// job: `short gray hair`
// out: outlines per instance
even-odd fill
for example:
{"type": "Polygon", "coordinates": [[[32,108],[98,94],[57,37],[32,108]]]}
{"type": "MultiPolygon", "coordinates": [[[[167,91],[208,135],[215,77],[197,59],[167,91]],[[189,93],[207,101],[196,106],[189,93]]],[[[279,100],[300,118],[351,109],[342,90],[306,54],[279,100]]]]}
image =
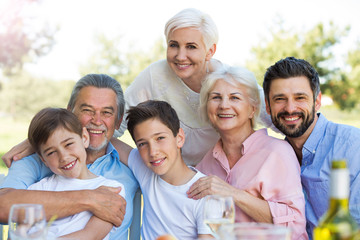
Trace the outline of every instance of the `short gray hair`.
{"type": "Polygon", "coordinates": [[[260,98],[259,89],[255,76],[252,72],[244,68],[240,67],[232,67],[224,65],[209,75],[203,83],[201,88],[200,95],[200,103],[199,110],[201,118],[205,121],[209,122],[207,111],[207,103],[209,98],[209,94],[215,84],[219,80],[223,80],[235,86],[239,84],[244,85],[247,89],[247,93],[249,97],[250,103],[255,109],[254,116],[251,120],[251,126],[255,127],[259,117],[262,103],[260,98]]]}
{"type": "Polygon", "coordinates": [[[116,95],[117,99],[116,100],[118,113],[117,118],[117,123],[121,119],[124,113],[125,102],[124,97],[123,91],[119,82],[113,78],[107,75],[103,74],[87,74],[87,75],[81,78],[75,85],[71,94],[70,99],[68,103],[68,108],[72,111],[74,110],[75,104],[78,96],[81,89],[88,86],[92,86],[98,88],[108,88],[114,91],[116,95]]]}
{"type": "Polygon", "coordinates": [[[168,42],[170,33],[178,29],[187,28],[193,28],[199,30],[202,34],[204,43],[207,51],[209,50],[213,44],[217,44],[219,36],[218,35],[218,30],[213,20],[209,15],[204,13],[197,9],[192,8],[188,8],[181,11],[171,18],[166,23],[164,32],[165,34],[167,44],[168,42]]]}

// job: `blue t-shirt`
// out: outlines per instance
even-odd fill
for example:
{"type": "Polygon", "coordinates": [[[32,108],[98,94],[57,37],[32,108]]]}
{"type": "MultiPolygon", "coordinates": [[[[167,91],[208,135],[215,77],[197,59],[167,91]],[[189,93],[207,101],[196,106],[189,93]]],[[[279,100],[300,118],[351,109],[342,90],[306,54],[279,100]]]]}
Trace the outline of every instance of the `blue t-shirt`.
{"type": "Polygon", "coordinates": [[[349,206],[350,212],[359,225],[360,223],[360,133],[360,129],[355,127],[341,124],[337,124],[327,120],[321,113],[313,130],[303,147],[302,152],[301,179],[306,202],[305,208],[307,221],[307,232],[311,240],[314,227],[317,226],[319,218],[328,210],[329,197],[330,179],[331,164],[332,160],[343,159],[347,160],[347,166],[350,172],[350,187],[349,206]]]}
{"type": "MultiPolygon", "coordinates": [[[[132,221],[133,209],[133,200],[135,193],[139,186],[134,176],[131,171],[127,166],[120,162],[118,153],[110,142],[105,155],[99,158],[93,163],[87,165],[88,169],[95,174],[103,176],[108,179],[112,179],[122,183],[125,187],[126,195],[125,199],[127,203],[126,206],[126,213],[121,226],[115,232],[110,234],[110,239],[114,239],[128,240],[128,229],[132,221]]],[[[51,171],[41,160],[37,154],[33,154],[18,161],[13,162],[10,168],[7,176],[0,187],[1,188],[27,189],[32,184],[39,181],[43,178],[52,175],[51,171]]]]}

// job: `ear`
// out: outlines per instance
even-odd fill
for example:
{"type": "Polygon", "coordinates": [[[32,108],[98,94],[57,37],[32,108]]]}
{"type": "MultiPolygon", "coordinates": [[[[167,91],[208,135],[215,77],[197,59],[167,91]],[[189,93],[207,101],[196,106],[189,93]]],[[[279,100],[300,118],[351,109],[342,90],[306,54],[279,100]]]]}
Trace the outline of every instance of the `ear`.
{"type": "Polygon", "coordinates": [[[123,119],[123,114],[120,119],[119,118],[119,122],[118,120],[116,124],[115,123],[115,128],[116,130],[119,129],[123,119]]]}
{"type": "Polygon", "coordinates": [[[256,109],[254,106],[251,106],[251,110],[252,110],[249,116],[249,119],[252,119],[254,116],[256,109]]]}
{"type": "Polygon", "coordinates": [[[320,109],[321,105],[321,97],[322,95],[321,90],[315,100],[315,112],[316,112],[320,109]]]}
{"type": "Polygon", "coordinates": [[[38,153],[39,156],[43,163],[48,167],[48,165],[46,161],[44,159],[41,154],[38,153]]]}
{"type": "Polygon", "coordinates": [[[83,127],[82,133],[82,137],[83,143],[85,148],[88,148],[90,140],[89,134],[86,128],[87,127],[83,127]]]}
{"type": "Polygon", "coordinates": [[[212,58],[216,51],[216,44],[213,44],[207,52],[205,60],[208,61],[212,58]]]}
{"type": "Polygon", "coordinates": [[[270,115],[271,115],[270,112],[270,105],[267,98],[265,96],[265,98],[266,112],[270,115]]]}
{"type": "Polygon", "coordinates": [[[179,131],[176,137],[177,145],[177,146],[179,149],[182,148],[183,144],[184,146],[185,140],[185,134],[182,128],[179,128],[179,131]]]}

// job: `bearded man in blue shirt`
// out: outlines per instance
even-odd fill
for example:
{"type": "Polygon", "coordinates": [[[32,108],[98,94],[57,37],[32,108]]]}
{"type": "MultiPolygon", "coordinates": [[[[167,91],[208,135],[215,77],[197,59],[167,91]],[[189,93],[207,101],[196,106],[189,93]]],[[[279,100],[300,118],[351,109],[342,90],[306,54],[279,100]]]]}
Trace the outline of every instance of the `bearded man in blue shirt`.
{"type": "Polygon", "coordinates": [[[284,135],[295,151],[301,167],[301,179],[306,202],[307,232],[311,240],[314,227],[317,226],[319,218],[325,213],[328,207],[329,185],[331,165],[331,161],[335,159],[345,159],[350,172],[350,188],[349,205],[350,213],[360,225],[360,129],[350,126],[331,122],[326,119],[324,115],[318,112],[321,105],[321,97],[319,77],[317,71],[305,60],[288,57],[277,62],[268,68],[264,78],[263,87],[265,95],[266,105],[267,111],[271,116],[273,123],[284,135]]]}
{"type": "MultiPolygon", "coordinates": [[[[116,128],[119,128],[123,116],[125,103],[122,88],[116,80],[104,74],[88,74],[79,80],[75,85],[68,104],[68,110],[73,112],[79,119],[83,127],[86,127],[90,137],[90,143],[87,149],[87,168],[96,175],[101,175],[107,178],[123,183],[126,193],[125,200],[119,195],[120,189],[103,186],[94,190],[64,191],[58,192],[50,191],[35,191],[25,190],[30,185],[52,174],[51,170],[43,163],[37,154],[33,154],[22,159],[11,163],[13,159],[11,150],[3,159],[8,166],[11,164],[7,177],[0,187],[0,222],[7,222],[10,206],[15,203],[38,203],[44,205],[48,220],[51,216],[56,215],[60,218],[72,215],[84,211],[89,211],[98,217],[120,227],[114,232],[110,233],[110,239],[128,240],[128,229],[131,223],[133,208],[133,200],[135,193],[139,186],[130,169],[120,162],[120,158],[127,158],[132,148],[116,139],[111,140],[116,142],[117,150],[110,142],[116,128]]],[[[20,155],[24,156],[32,152],[26,140],[15,150],[15,154],[19,148],[24,150],[20,155]]]]}

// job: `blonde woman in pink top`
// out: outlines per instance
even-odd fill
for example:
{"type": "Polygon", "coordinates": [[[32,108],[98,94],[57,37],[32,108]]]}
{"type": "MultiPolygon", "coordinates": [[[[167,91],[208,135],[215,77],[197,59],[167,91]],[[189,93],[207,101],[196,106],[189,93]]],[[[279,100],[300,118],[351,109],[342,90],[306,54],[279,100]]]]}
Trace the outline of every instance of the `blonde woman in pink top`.
{"type": "Polygon", "coordinates": [[[251,72],[243,68],[225,66],[211,74],[203,84],[200,94],[200,112],[205,120],[211,123],[220,135],[220,139],[216,144],[205,156],[197,166],[199,170],[209,176],[200,179],[192,185],[188,192],[189,198],[198,199],[213,194],[233,197],[236,207],[236,222],[263,222],[286,226],[292,229],[292,239],[308,239],[305,227],[306,223],[305,216],[305,203],[300,178],[300,167],[293,149],[286,141],[268,136],[266,129],[254,130],[261,107],[261,103],[256,78],[251,72]]]}

